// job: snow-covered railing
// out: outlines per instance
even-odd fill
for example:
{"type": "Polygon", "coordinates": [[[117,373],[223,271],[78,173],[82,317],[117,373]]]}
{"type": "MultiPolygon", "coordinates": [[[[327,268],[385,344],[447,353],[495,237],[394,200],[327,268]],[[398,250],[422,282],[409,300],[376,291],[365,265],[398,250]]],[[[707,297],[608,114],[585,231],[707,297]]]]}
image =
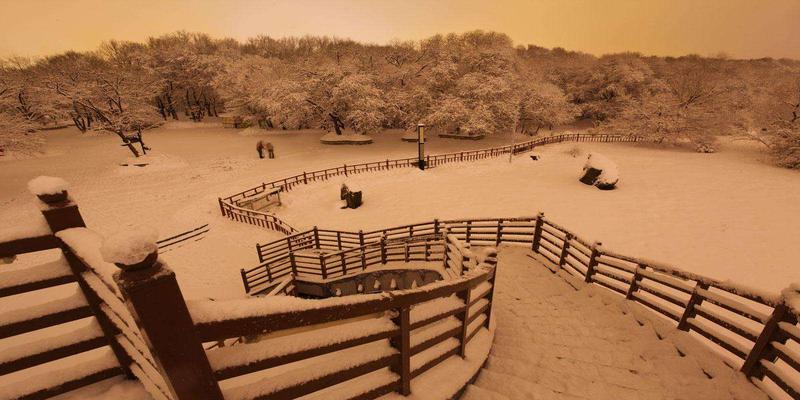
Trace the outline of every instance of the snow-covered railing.
{"type": "Polygon", "coordinates": [[[452,237],[475,245],[494,246],[504,243],[531,243],[533,235],[535,217],[514,218],[438,220],[370,231],[351,232],[314,228],[308,231],[297,233],[269,243],[256,245],[260,264],[254,267],[241,270],[242,280],[246,292],[255,295],[269,293],[273,287],[294,273],[304,273],[325,278],[343,275],[341,266],[345,265],[344,272],[361,269],[384,262],[379,253],[382,240],[391,247],[386,251],[386,262],[441,261],[444,247],[436,238],[441,236],[445,226],[452,237]],[[318,250],[333,253],[320,260],[320,256],[311,254],[303,255],[303,250],[318,250]]]}
{"type": "Polygon", "coordinates": [[[791,310],[791,293],[796,293],[792,286],[780,295],[765,293],[744,286],[716,280],[651,261],[627,256],[607,250],[598,243],[589,243],[568,230],[546,219],[541,213],[537,218],[532,249],[543,264],[554,272],[561,270],[587,283],[598,285],[645,306],[676,323],[678,329],[697,333],[726,356],[726,362],[734,368],[740,369],[751,381],[774,399],[783,398],[786,394],[795,399],[800,399],[800,333],[797,310],[791,310]]]}
{"type": "MultiPolygon", "coordinates": [[[[99,314],[99,304],[84,276],[84,272],[67,249],[63,249],[57,260],[34,266],[7,271],[0,270],[0,298],[25,294],[27,307],[14,309],[7,308],[0,312],[0,339],[28,335],[46,328],[53,334],[37,340],[19,341],[18,345],[4,350],[0,355],[0,376],[26,370],[34,374],[39,371],[38,379],[28,380],[18,384],[0,385],[0,392],[6,398],[42,399],[54,396],[122,374],[131,374],[124,360],[113,345],[114,332],[110,331],[107,322],[99,314]],[[45,291],[71,284],[76,290],[69,296],[36,302],[49,296],[45,291]],[[95,316],[95,320],[78,327],[64,324],[95,316]],[[111,345],[110,352],[94,351],[111,345]],[[50,364],[45,373],[41,373],[43,364],[50,364]]],[[[63,244],[53,233],[84,225],[77,207],[69,198],[65,182],[57,178],[39,177],[29,185],[42,202],[42,227],[16,227],[18,234],[3,233],[0,248],[0,257],[13,259],[18,255],[59,248],[63,244]]]]}
{"type": "MultiPolygon", "coordinates": [[[[390,159],[372,162],[339,166],[321,170],[308,172],[270,182],[265,182],[260,185],[227,197],[218,199],[221,214],[231,219],[290,235],[298,232],[290,225],[273,214],[265,211],[258,211],[242,207],[247,200],[262,193],[278,189],[284,192],[288,192],[298,185],[305,185],[319,181],[325,181],[333,177],[400,168],[417,167],[417,157],[399,159],[390,159]]],[[[426,156],[426,166],[431,167],[457,162],[474,161],[501,156],[509,153],[517,154],[531,150],[537,146],[570,141],[579,142],[638,142],[645,139],[635,136],[600,134],[562,134],[547,137],[543,137],[521,143],[478,150],[466,151],[426,156]]]]}
{"type": "Polygon", "coordinates": [[[348,381],[348,387],[358,392],[346,398],[375,398],[394,391],[410,395],[412,379],[453,356],[465,357],[469,343],[489,326],[496,267],[492,259],[457,279],[433,283],[420,288],[315,300],[286,297],[269,303],[259,299],[191,302],[189,308],[201,342],[216,342],[238,337],[259,338],[255,341],[230,347],[213,348],[207,354],[217,380],[226,380],[263,371],[266,377],[244,385],[223,385],[225,398],[250,399],[287,399],[299,397],[348,381]],[[293,368],[280,368],[288,364],[297,366],[293,368]]]}

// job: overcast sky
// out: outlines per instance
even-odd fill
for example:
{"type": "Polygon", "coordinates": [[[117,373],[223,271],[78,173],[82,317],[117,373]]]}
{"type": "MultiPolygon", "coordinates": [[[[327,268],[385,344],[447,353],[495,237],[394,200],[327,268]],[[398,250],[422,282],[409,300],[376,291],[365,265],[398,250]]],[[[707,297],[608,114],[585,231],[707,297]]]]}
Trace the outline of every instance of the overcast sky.
{"type": "Polygon", "coordinates": [[[393,39],[419,39],[435,34],[481,29],[507,33],[517,44],[535,44],[546,47],[560,47],[597,54],[631,51],[657,55],[712,54],[723,52],[737,58],[786,57],[800,59],[800,0],[544,0],[492,1],[455,0],[429,1],[405,0],[296,1],[206,0],[183,1],[173,0],[0,0],[0,55],[38,56],[71,50],[91,50],[107,39],[137,40],[178,30],[209,33],[213,36],[243,39],[261,34],[273,36],[324,35],[350,38],[364,42],[384,43],[393,39]]]}

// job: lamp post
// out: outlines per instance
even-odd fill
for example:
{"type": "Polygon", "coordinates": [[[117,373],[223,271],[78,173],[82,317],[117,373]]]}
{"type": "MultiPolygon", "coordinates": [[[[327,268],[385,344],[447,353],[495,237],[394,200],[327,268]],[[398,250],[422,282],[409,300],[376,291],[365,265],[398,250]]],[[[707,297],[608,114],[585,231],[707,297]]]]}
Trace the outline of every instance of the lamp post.
{"type": "Polygon", "coordinates": [[[424,149],[424,132],[425,124],[417,124],[418,144],[418,166],[420,170],[425,170],[424,149]]]}

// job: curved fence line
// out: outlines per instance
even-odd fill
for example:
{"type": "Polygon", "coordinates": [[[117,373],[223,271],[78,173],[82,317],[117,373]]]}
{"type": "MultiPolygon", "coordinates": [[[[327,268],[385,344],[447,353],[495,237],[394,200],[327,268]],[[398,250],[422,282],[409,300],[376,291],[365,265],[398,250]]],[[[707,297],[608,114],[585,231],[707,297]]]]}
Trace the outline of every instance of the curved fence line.
{"type": "Polygon", "coordinates": [[[729,364],[745,373],[758,387],[768,393],[777,389],[798,399],[798,388],[791,386],[800,372],[798,354],[792,349],[800,344],[799,310],[792,309],[787,297],[797,296],[797,287],[791,286],[779,295],[761,292],[657,263],[620,254],[604,248],[600,243],[585,240],[563,227],[547,219],[540,213],[536,217],[454,220],[439,220],[371,231],[347,232],[316,228],[257,246],[261,265],[242,271],[243,282],[247,291],[253,294],[268,292],[271,287],[270,276],[276,284],[292,276],[300,262],[296,254],[311,249],[323,252],[311,263],[302,263],[302,273],[320,276],[339,276],[344,273],[361,269],[365,248],[368,260],[372,260],[370,254],[392,254],[393,261],[442,261],[442,249],[419,245],[428,237],[438,235],[446,229],[448,236],[473,245],[495,246],[505,243],[529,246],[535,258],[554,273],[558,272],[606,289],[648,308],[676,324],[678,329],[697,333],[730,356],[729,364]]]}
{"type": "MultiPolygon", "coordinates": [[[[218,199],[220,210],[223,216],[236,221],[258,226],[289,235],[298,232],[295,228],[271,213],[244,208],[241,204],[277,190],[287,192],[299,185],[306,185],[310,182],[323,181],[336,176],[348,176],[354,174],[399,168],[417,167],[417,157],[411,158],[393,159],[349,165],[345,164],[337,167],[308,172],[262,184],[230,196],[218,199]]],[[[637,136],[601,134],[563,134],[554,136],[544,137],[521,143],[479,150],[457,152],[426,156],[426,166],[431,167],[457,162],[474,161],[496,157],[510,153],[515,154],[529,151],[538,146],[569,141],[580,142],[637,142],[645,140],[637,136]]]]}

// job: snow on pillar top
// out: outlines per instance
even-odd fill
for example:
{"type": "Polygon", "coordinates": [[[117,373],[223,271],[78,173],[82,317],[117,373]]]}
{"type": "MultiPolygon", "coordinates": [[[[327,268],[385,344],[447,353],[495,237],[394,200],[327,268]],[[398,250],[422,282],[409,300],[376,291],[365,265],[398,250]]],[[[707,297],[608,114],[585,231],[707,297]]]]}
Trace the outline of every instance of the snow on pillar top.
{"type": "Polygon", "coordinates": [[[33,179],[28,182],[28,188],[30,192],[38,197],[42,201],[47,204],[54,204],[66,201],[67,199],[67,192],[69,188],[69,184],[62,178],[46,176],[40,176],[33,179]]]}
{"type": "Polygon", "coordinates": [[[156,263],[158,252],[158,247],[157,242],[158,234],[156,230],[150,227],[138,226],[129,226],[105,238],[99,251],[106,262],[113,263],[118,267],[124,270],[137,270],[150,267],[156,263]]]}

